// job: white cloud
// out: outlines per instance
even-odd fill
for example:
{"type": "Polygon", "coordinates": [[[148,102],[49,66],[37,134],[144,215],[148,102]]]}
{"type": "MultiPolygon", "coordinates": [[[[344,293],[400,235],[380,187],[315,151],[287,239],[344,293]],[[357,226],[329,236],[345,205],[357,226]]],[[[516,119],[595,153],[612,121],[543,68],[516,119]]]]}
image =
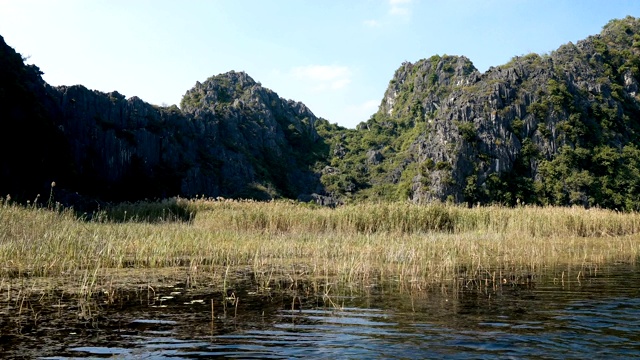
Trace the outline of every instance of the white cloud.
{"type": "Polygon", "coordinates": [[[380,27],[381,25],[381,23],[379,21],[371,19],[372,20],[367,20],[363,21],[363,24],[368,27],[380,27]]]}
{"type": "Polygon", "coordinates": [[[389,4],[392,6],[400,6],[404,4],[409,4],[413,1],[411,0],[389,0],[389,4]]]}
{"type": "Polygon", "coordinates": [[[390,7],[389,12],[391,15],[402,16],[408,16],[412,13],[411,12],[410,6],[412,2],[412,0],[389,0],[389,3],[390,7]]]}
{"type": "MultiPolygon", "coordinates": [[[[401,20],[409,20],[411,16],[412,12],[412,8],[413,0],[386,0],[389,7],[387,16],[403,19],[401,20]]],[[[374,19],[363,20],[362,24],[370,28],[376,28],[388,25],[387,20],[383,21],[378,20],[374,19]]]]}
{"type": "Polygon", "coordinates": [[[333,90],[337,90],[345,88],[351,83],[351,71],[347,66],[324,65],[311,65],[309,66],[296,67],[291,70],[291,75],[296,79],[310,82],[312,89],[316,91],[333,90]]]}

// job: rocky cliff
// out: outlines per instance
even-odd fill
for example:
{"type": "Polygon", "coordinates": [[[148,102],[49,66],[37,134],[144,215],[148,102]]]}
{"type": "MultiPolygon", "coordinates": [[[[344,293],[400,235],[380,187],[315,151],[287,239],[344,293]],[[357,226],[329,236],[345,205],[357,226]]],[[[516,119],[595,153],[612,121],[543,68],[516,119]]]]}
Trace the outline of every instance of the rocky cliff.
{"type": "Polygon", "coordinates": [[[0,41],[2,65],[1,69],[0,98],[6,135],[10,141],[3,143],[1,192],[33,197],[36,192],[47,194],[52,180],[57,182],[57,191],[76,192],[97,199],[116,201],[175,196],[215,196],[266,199],[280,196],[291,197],[322,192],[319,177],[312,170],[316,162],[324,157],[326,150],[314,127],[317,117],[301,103],[283,99],[242,72],[231,72],[212,77],[187,92],[182,101],[183,109],[151,105],[136,97],[127,98],[117,92],[104,93],[79,86],[51,87],[43,81],[37,68],[24,65],[19,54],[0,41]]]}
{"type": "Polygon", "coordinates": [[[85,194],[101,188],[126,199],[135,197],[198,196],[246,197],[264,199],[280,196],[292,197],[298,194],[320,191],[318,179],[309,168],[315,163],[315,155],[322,145],[313,127],[316,117],[302,104],[281,99],[273,92],[259,85],[245,73],[230,72],[213,77],[189,90],[182,100],[183,112],[176,107],[162,108],[148,104],[136,97],[128,99],[116,92],[105,94],[77,86],[52,89],[49,93],[60,113],[56,118],[58,126],[65,135],[71,147],[74,161],[88,186],[81,189],[85,194]]]}
{"type": "Polygon", "coordinates": [[[436,55],[413,63],[403,62],[390,81],[377,112],[355,129],[346,129],[318,118],[302,103],[284,99],[239,71],[214,76],[186,91],[179,107],[157,107],[136,97],[126,98],[117,92],[103,93],[78,86],[51,87],[45,83],[37,66],[25,65],[21,56],[0,40],[0,114],[5,138],[0,143],[0,193],[32,199],[36,193],[47,194],[52,180],[57,182],[62,196],[76,192],[101,200],[131,200],[176,196],[217,196],[262,199],[289,197],[326,203],[366,199],[411,201],[419,203],[437,200],[471,204],[481,203],[597,206],[640,211],[640,20],[631,17],[609,21],[600,33],[547,54],[516,56],[508,63],[480,73],[465,56],[436,55]]]}
{"type": "Polygon", "coordinates": [[[0,196],[4,197],[9,195],[15,198],[34,200],[38,194],[46,195],[52,181],[56,180],[66,182],[73,177],[74,167],[71,160],[69,150],[62,134],[52,120],[48,105],[47,87],[40,77],[41,71],[34,65],[25,66],[22,57],[4,43],[4,39],[0,36],[0,122],[2,138],[0,142],[0,196]]]}
{"type": "Polygon", "coordinates": [[[323,176],[323,181],[330,190],[343,196],[357,198],[385,197],[423,202],[437,200],[458,202],[515,204],[521,202],[545,204],[599,206],[623,209],[639,209],[640,103],[637,84],[640,77],[640,20],[630,17],[608,23],[601,33],[574,44],[570,43],[547,55],[532,54],[514,57],[509,63],[481,73],[476,70],[470,60],[462,56],[436,56],[413,63],[405,63],[397,70],[389,84],[377,113],[354,132],[343,129],[336,135],[330,134],[334,156],[338,158],[323,176]],[[361,164],[355,167],[343,165],[350,162],[361,164]]]}

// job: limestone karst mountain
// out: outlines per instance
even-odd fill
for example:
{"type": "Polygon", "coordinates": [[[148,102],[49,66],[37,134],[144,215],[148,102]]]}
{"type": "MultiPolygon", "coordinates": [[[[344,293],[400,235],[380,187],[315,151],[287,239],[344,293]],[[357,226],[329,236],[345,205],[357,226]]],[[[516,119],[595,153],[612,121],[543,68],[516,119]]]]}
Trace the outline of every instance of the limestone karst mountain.
{"type": "Polygon", "coordinates": [[[640,205],[640,100],[637,93],[640,73],[640,20],[631,17],[607,23],[599,34],[573,44],[566,44],[549,54],[516,56],[508,63],[480,74],[465,56],[436,56],[413,63],[405,63],[396,71],[380,104],[379,111],[353,131],[345,129],[322,133],[330,139],[334,158],[331,168],[325,171],[322,180],[329,190],[346,197],[404,199],[419,202],[438,200],[470,203],[500,203],[513,205],[519,202],[543,204],[598,206],[622,209],[638,209],[640,205]]]}
{"type": "Polygon", "coordinates": [[[126,98],[117,92],[106,93],[90,90],[80,85],[52,87],[43,81],[37,68],[23,64],[19,54],[2,42],[2,76],[0,101],[7,138],[3,143],[3,154],[0,164],[3,181],[0,185],[2,193],[33,199],[36,193],[47,194],[51,181],[56,181],[59,188],[93,198],[114,201],[181,196],[240,197],[262,199],[308,195],[323,191],[318,176],[312,171],[316,161],[324,157],[326,146],[315,131],[316,116],[303,104],[281,98],[274,92],[261,86],[243,72],[230,72],[212,77],[187,92],[182,101],[184,111],[176,107],[160,107],[149,104],[136,97],[126,98]]]}
{"type": "Polygon", "coordinates": [[[117,92],[103,93],[78,85],[53,87],[45,83],[38,68],[25,62],[0,36],[0,113],[3,130],[0,161],[0,193],[26,199],[48,192],[54,180],[62,197],[78,193],[84,197],[114,201],[197,195],[263,199],[282,197],[330,203],[368,199],[425,202],[437,200],[471,204],[494,203],[513,205],[520,203],[593,206],[631,210],[640,210],[640,20],[630,17],[610,21],[599,34],[562,46],[548,54],[526,54],[481,74],[465,56],[437,55],[412,63],[403,63],[393,76],[376,113],[355,129],[346,129],[315,116],[304,104],[279,97],[244,73],[232,71],[209,78],[186,92],[179,107],[153,106],[136,97],[126,98],[117,92]]]}

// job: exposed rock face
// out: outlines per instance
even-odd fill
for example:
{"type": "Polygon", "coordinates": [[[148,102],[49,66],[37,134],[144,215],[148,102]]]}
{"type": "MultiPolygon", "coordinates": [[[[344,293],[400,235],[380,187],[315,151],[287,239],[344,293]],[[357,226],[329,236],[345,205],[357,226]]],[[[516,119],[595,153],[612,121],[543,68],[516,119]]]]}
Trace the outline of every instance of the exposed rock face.
{"type": "Polygon", "coordinates": [[[50,189],[50,185],[53,180],[68,182],[73,176],[74,168],[71,163],[68,149],[60,132],[52,121],[47,108],[46,84],[42,81],[39,69],[33,65],[25,66],[22,57],[4,43],[4,39],[0,35],[0,123],[2,129],[0,143],[0,197],[9,195],[15,199],[34,200],[39,193],[45,202],[50,189]]]}
{"type": "Polygon", "coordinates": [[[64,135],[69,146],[77,174],[75,190],[88,195],[115,200],[132,200],[179,194],[183,187],[184,166],[191,160],[196,152],[195,143],[187,141],[195,135],[193,123],[176,108],[158,108],[144,102],[136,97],[128,99],[115,91],[107,94],[87,89],[82,86],[63,86],[56,88],[48,87],[48,94],[53,103],[51,113],[58,128],[64,135]]]}
{"type": "MultiPolygon", "coordinates": [[[[527,110],[530,104],[540,101],[541,90],[554,75],[552,60],[535,57],[528,59],[516,58],[509,64],[499,68],[492,68],[481,75],[465,57],[446,57],[422,61],[414,65],[408,64],[396,74],[396,84],[401,83],[414,89],[405,109],[398,109],[397,116],[420,110],[425,122],[425,129],[411,145],[410,150],[414,155],[414,161],[421,163],[428,161],[438,164],[446,164],[418,176],[412,183],[413,199],[417,201],[444,200],[451,197],[457,202],[465,201],[464,190],[470,176],[475,176],[477,185],[483,186],[491,174],[498,174],[510,172],[522,147],[521,138],[532,139],[545,156],[554,156],[558,146],[555,141],[546,141],[536,133],[539,120],[527,110]],[[512,124],[517,118],[524,122],[520,133],[515,135],[512,124]],[[406,79],[407,71],[425,75],[406,79]],[[437,79],[430,88],[424,88],[430,79],[437,79]],[[532,67],[529,61],[539,61],[538,65],[532,67]],[[429,186],[422,186],[426,181],[420,177],[425,177],[429,186]]],[[[382,112],[391,104],[386,100],[381,107],[382,112]]]]}
{"type": "Polygon", "coordinates": [[[80,86],[51,89],[50,93],[61,112],[58,121],[71,146],[75,163],[90,185],[82,190],[89,193],[98,184],[128,199],[136,196],[159,197],[179,195],[190,197],[198,195],[211,196],[269,198],[276,196],[294,196],[301,193],[322,192],[318,185],[318,177],[311,172],[310,165],[300,154],[305,153],[312,157],[313,147],[319,144],[319,138],[313,127],[316,117],[303,104],[283,100],[273,92],[260,86],[244,73],[229,72],[212,78],[188,91],[183,100],[184,113],[176,107],[162,108],[150,105],[135,97],[128,99],[116,92],[105,94],[88,90],[80,86]]]}
{"type": "Polygon", "coordinates": [[[182,102],[184,112],[175,106],[165,108],[151,105],[136,97],[127,98],[117,92],[105,93],[89,90],[82,86],[51,87],[42,80],[37,68],[26,67],[17,53],[1,42],[2,60],[9,63],[1,68],[0,99],[4,113],[3,118],[16,142],[4,143],[5,155],[29,147],[38,155],[31,161],[23,151],[14,158],[3,156],[0,168],[4,179],[15,179],[14,183],[1,183],[0,190],[9,193],[32,187],[31,193],[47,191],[51,181],[57,181],[58,188],[108,200],[133,200],[174,196],[244,197],[262,199],[282,196],[295,198],[300,194],[324,193],[312,166],[328,152],[313,126],[318,118],[303,104],[282,99],[274,92],[264,88],[244,73],[231,72],[212,77],[187,92],[182,102]],[[37,179],[37,186],[25,186],[21,172],[32,167],[31,176],[37,179]],[[34,123],[22,126],[25,119],[34,123]]]}
{"type": "MultiPolygon", "coordinates": [[[[396,117],[421,109],[427,123],[426,129],[410,146],[416,162],[421,163],[428,160],[451,165],[418,176],[413,180],[412,197],[415,201],[443,200],[453,198],[456,202],[489,200],[497,194],[491,194],[492,176],[506,177],[511,176],[526,177],[543,186],[545,172],[540,169],[541,164],[548,164],[568,149],[572,150],[594,146],[607,146],[620,149],[631,142],[637,145],[636,125],[639,119],[640,102],[636,95],[639,71],[628,63],[639,63],[640,48],[630,47],[625,42],[640,32],[640,24],[637,20],[628,18],[605,29],[601,35],[591,37],[575,45],[570,43],[547,56],[530,55],[513,58],[511,62],[480,75],[465,57],[445,57],[440,59],[435,66],[427,61],[404,65],[396,74],[381,106],[381,111],[391,113],[396,110],[396,117]],[[390,94],[399,94],[398,83],[413,89],[405,108],[399,108],[398,103],[392,103],[390,94]],[[624,59],[613,59],[611,54],[626,51],[624,59]],[[430,79],[437,79],[432,89],[424,88],[430,79]],[[609,109],[609,115],[598,114],[596,109],[609,109]],[[622,125],[623,117],[631,120],[633,124],[622,125]],[[610,138],[604,138],[602,133],[609,133],[610,138]],[[416,75],[409,79],[409,74],[413,71],[416,75]],[[607,122],[615,123],[608,128],[607,122]]],[[[564,192],[588,192],[578,196],[569,194],[568,202],[589,205],[588,189],[564,188],[564,192]]],[[[515,189],[506,186],[503,191],[512,191],[510,202],[525,198],[532,200],[533,187],[520,193],[515,189]]]]}
{"type": "Polygon", "coordinates": [[[354,171],[334,160],[335,174],[324,174],[322,180],[332,191],[348,196],[375,197],[381,195],[391,198],[425,202],[435,200],[474,203],[496,202],[510,204],[519,202],[566,205],[572,204],[633,209],[640,209],[640,198],[628,190],[639,186],[636,156],[640,147],[640,99],[637,94],[640,77],[640,21],[631,17],[608,23],[601,33],[574,44],[569,43],[548,55],[531,54],[513,58],[508,64],[492,68],[482,74],[463,56],[436,56],[413,63],[404,62],[390,82],[377,113],[368,121],[359,125],[354,133],[346,130],[331,139],[334,151],[341,151],[340,161],[353,162],[360,158],[364,166],[354,171]]]}
{"type": "Polygon", "coordinates": [[[274,92],[264,88],[244,73],[231,72],[225,75],[211,78],[202,84],[197,83],[195,87],[185,94],[181,105],[185,112],[216,129],[210,135],[209,145],[220,143],[228,149],[226,156],[231,156],[221,170],[223,177],[234,183],[255,182],[275,185],[279,194],[293,198],[302,193],[321,192],[319,177],[309,171],[315,160],[326,156],[326,150],[314,127],[317,119],[311,111],[302,103],[282,99],[274,92]]]}
{"type": "Polygon", "coordinates": [[[463,56],[436,56],[413,63],[404,62],[391,79],[377,113],[352,131],[318,118],[303,104],[284,99],[241,72],[228,72],[198,83],[184,95],[180,107],[155,107],[136,97],[126,98],[117,92],[103,93],[76,86],[52,88],[43,81],[37,66],[25,66],[20,55],[0,40],[0,119],[8,135],[0,143],[0,196],[4,193],[33,198],[37,192],[46,196],[53,180],[72,197],[75,191],[106,200],[132,200],[173,196],[215,196],[267,199],[283,196],[333,206],[349,199],[408,200],[420,203],[435,200],[474,203],[584,205],[640,211],[640,20],[630,17],[609,22],[601,33],[574,44],[567,44],[548,55],[531,54],[514,58],[508,63],[481,73],[463,56]]]}

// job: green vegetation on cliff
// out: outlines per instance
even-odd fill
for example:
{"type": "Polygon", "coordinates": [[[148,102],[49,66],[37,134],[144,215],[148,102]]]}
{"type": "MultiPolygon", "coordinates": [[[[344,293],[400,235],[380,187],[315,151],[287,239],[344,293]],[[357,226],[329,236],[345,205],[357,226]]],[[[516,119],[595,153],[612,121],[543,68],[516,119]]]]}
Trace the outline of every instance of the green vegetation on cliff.
{"type": "Polygon", "coordinates": [[[332,194],[354,200],[369,198],[421,202],[436,200],[475,203],[514,205],[518,203],[594,206],[624,210],[640,210],[640,100],[638,96],[640,75],[640,20],[628,17],[606,23],[601,33],[574,44],[570,43],[547,55],[531,54],[514,58],[507,64],[479,73],[467,58],[455,56],[436,56],[413,63],[404,63],[396,72],[381,103],[379,111],[355,130],[324,127],[319,132],[332,144],[330,167],[322,176],[322,182],[332,194]]]}
{"type": "Polygon", "coordinates": [[[186,92],[179,107],[155,107],[135,97],[128,99],[116,92],[107,94],[77,86],[52,88],[43,81],[36,66],[26,66],[22,58],[4,43],[0,44],[0,114],[11,135],[0,150],[17,155],[0,160],[0,192],[32,197],[47,190],[52,180],[73,197],[75,192],[109,200],[200,196],[262,199],[289,198],[334,205],[343,202],[376,201],[447,202],[515,205],[522,204],[599,207],[630,211],[640,209],[640,19],[629,17],[608,22],[600,33],[578,42],[565,44],[547,55],[526,54],[481,74],[465,56],[437,55],[413,63],[405,62],[395,72],[375,114],[351,130],[316,117],[303,103],[283,99],[242,72],[230,72],[211,77],[186,92]]]}

